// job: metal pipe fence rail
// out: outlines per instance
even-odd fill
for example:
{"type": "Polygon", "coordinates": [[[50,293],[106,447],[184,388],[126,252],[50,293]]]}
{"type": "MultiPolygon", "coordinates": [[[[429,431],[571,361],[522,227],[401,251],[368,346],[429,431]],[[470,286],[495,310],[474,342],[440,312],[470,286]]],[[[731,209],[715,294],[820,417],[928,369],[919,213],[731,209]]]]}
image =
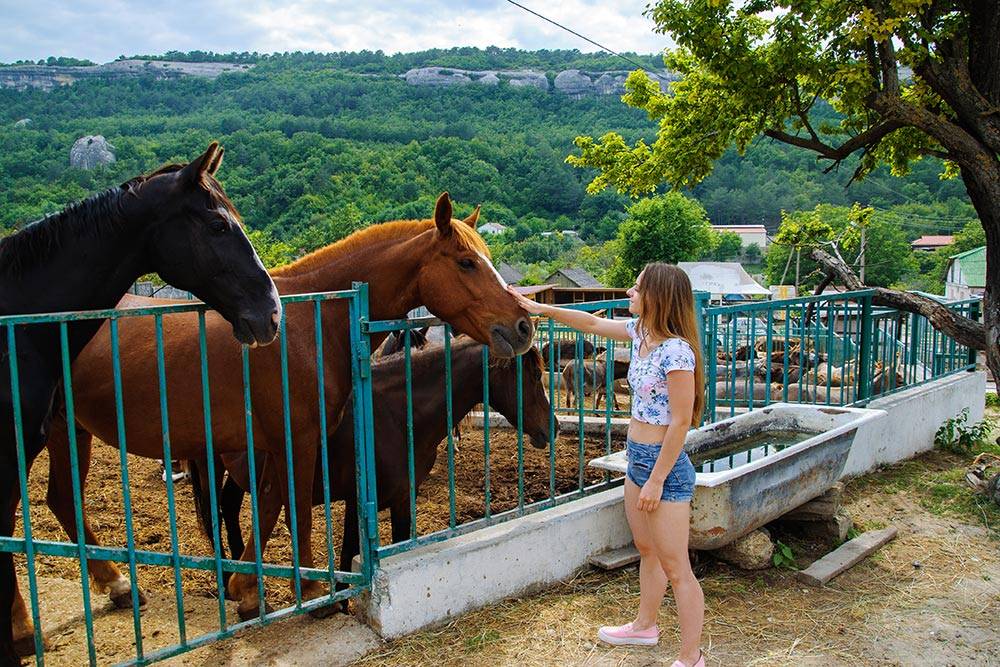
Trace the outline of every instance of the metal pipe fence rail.
{"type": "MultiPolygon", "coordinates": [[[[209,484],[214,545],[205,544],[204,555],[181,552],[179,545],[176,492],[172,475],[165,475],[166,521],[171,549],[165,552],[140,548],[133,519],[133,483],[129,478],[119,326],[127,319],[152,318],[154,322],[162,456],[167,467],[172,459],[167,369],[169,362],[164,353],[164,320],[184,313],[197,315],[200,376],[188,378],[190,391],[200,392],[204,421],[204,443],[209,479],[215,479],[213,425],[206,320],[207,306],[199,302],[143,308],[0,317],[0,329],[7,335],[8,370],[12,383],[23,537],[0,537],[0,550],[24,555],[36,665],[45,663],[39,580],[36,560],[41,556],[76,559],[80,573],[87,660],[92,666],[98,663],[95,624],[88,574],[88,560],[127,563],[129,573],[134,655],[120,656],[121,664],[148,664],[230,636],[241,630],[330,605],[358,594],[370,586],[373,559],[368,549],[370,524],[365,513],[370,510],[367,470],[372,460],[370,430],[371,402],[369,360],[359,324],[367,318],[367,286],[358,284],[352,290],[281,297],[287,314],[288,307],[313,308],[316,377],[289,377],[286,318],[283,313],[278,340],[273,345],[280,348],[280,391],[284,423],[284,456],[287,462],[289,498],[294,499],[295,480],[291,465],[296,435],[289,429],[289,383],[314,383],[319,401],[314,408],[325,442],[328,416],[325,407],[323,305],[346,301],[352,353],[351,372],[355,411],[355,455],[362,568],[359,573],[335,570],[329,479],[325,447],[321,447],[325,509],[327,562],[324,567],[301,567],[296,532],[291,530],[291,564],[268,563],[262,556],[255,459],[267,450],[254,451],[255,408],[251,399],[251,355],[262,353],[241,347],[245,449],[250,464],[252,520],[256,549],[253,561],[226,559],[221,550],[217,495],[213,484],[209,484]],[[15,329],[42,324],[58,326],[61,342],[63,393],[67,426],[76,530],[75,541],[40,540],[33,530],[33,509],[29,501],[29,467],[25,455],[15,329]],[[76,435],[73,379],[68,343],[68,323],[85,320],[108,320],[114,398],[108,408],[115,413],[126,546],[98,546],[85,541],[83,493],[76,435]],[[152,647],[143,633],[138,567],[172,568],[176,616],[176,643],[152,647]],[[189,637],[181,575],[188,570],[214,573],[218,613],[218,629],[189,637]],[[223,581],[225,572],[256,575],[261,603],[257,617],[241,622],[227,608],[223,581]],[[294,583],[294,603],[274,611],[266,610],[264,576],[291,579],[294,583]],[[330,588],[328,593],[308,601],[302,598],[301,581],[325,582],[330,588]]],[[[290,525],[295,526],[295,505],[293,500],[286,506],[291,510],[290,525]]],[[[130,419],[144,419],[155,414],[156,406],[151,406],[150,415],[132,415],[130,419]]]]}
{"type": "MultiPolygon", "coordinates": [[[[816,403],[839,406],[862,405],[874,398],[974,367],[974,353],[933,329],[923,317],[872,306],[873,289],[857,292],[711,307],[706,293],[696,293],[707,383],[706,420],[711,421],[778,402],[816,403]]],[[[477,470],[483,470],[475,489],[479,512],[462,521],[457,512],[456,453],[452,427],[462,419],[452,409],[451,329],[444,327],[444,354],[437,371],[444,374],[448,436],[443,438],[447,471],[447,524],[418,534],[415,525],[426,495],[415,490],[421,483],[415,471],[411,354],[408,344],[403,352],[408,382],[405,407],[408,484],[407,512],[411,519],[409,533],[376,550],[381,558],[544,509],[620,484],[621,478],[588,479],[584,473],[589,457],[611,452],[613,440],[621,447],[629,409],[614,410],[614,365],[600,361],[614,359],[616,350],[628,360],[631,345],[581,333],[541,317],[536,332],[536,347],[542,352],[545,371],[541,377],[549,404],[549,437],[547,465],[528,474],[525,469],[522,379],[523,361],[517,358],[518,419],[507,419],[517,438],[513,452],[501,450],[491,415],[489,383],[483,382],[482,442],[475,442],[477,470]],[[506,456],[517,462],[516,476],[502,489],[494,476],[493,462],[506,456]],[[571,457],[575,480],[556,463],[571,457]],[[547,483],[546,494],[531,496],[524,489],[537,487],[547,483]],[[498,512],[494,506],[497,496],[514,497],[498,512]],[[602,451],[587,455],[586,445],[599,440],[602,451]],[[599,392],[604,405],[595,404],[599,392]]],[[[438,323],[432,318],[367,323],[365,332],[407,331],[438,323]]],[[[608,316],[616,309],[628,308],[626,299],[564,306],[608,316]]],[[[977,300],[948,304],[965,315],[976,316],[977,300]]],[[[484,350],[481,374],[487,379],[492,371],[484,350]]]]}
{"type": "MultiPolygon", "coordinates": [[[[74,397],[65,323],[79,319],[109,319],[121,485],[126,539],[124,547],[87,545],[84,538],[82,488],[74,430],[69,428],[77,540],[61,542],[34,536],[19,415],[16,419],[24,537],[0,538],[0,549],[25,555],[37,665],[45,664],[36,560],[41,555],[75,559],[80,567],[88,660],[97,663],[87,559],[128,564],[135,652],[121,664],[147,664],[229,636],[242,629],[345,600],[370,586],[372,573],[382,558],[565,503],[620,484],[622,478],[586,469],[588,459],[610,453],[623,439],[630,401],[625,392],[615,393],[615,358],[629,358],[630,344],[579,334],[544,318],[537,326],[536,351],[507,362],[490,358],[487,348],[458,336],[445,324],[441,346],[414,351],[412,331],[439,322],[429,317],[370,322],[366,284],[356,284],[350,291],[283,297],[285,306],[312,307],[315,368],[326,369],[334,353],[325,345],[324,304],[346,303],[351,347],[351,393],[345,412],[353,454],[353,511],[349,499],[344,510],[356,516],[360,572],[336,568],[329,446],[319,446],[326,566],[301,567],[296,532],[291,530],[291,564],[266,563],[261,548],[260,506],[263,480],[257,477],[262,450],[253,443],[257,414],[251,387],[251,351],[240,352],[244,423],[255,549],[252,561],[225,558],[220,544],[219,497],[209,484],[214,543],[204,549],[212,555],[180,552],[174,482],[166,475],[166,513],[171,549],[160,552],[140,547],[133,524],[118,327],[125,318],[148,317],[155,321],[156,362],[163,461],[172,460],[163,319],[180,313],[197,313],[200,370],[189,386],[201,395],[209,480],[216,478],[215,460],[205,306],[197,303],[119,311],[2,317],[0,328],[8,333],[9,373],[18,376],[13,327],[52,322],[61,326],[67,421],[74,423],[74,397]],[[172,569],[178,642],[153,648],[144,642],[138,580],[140,566],[172,569]],[[256,618],[234,623],[222,589],[226,573],[256,574],[259,599],[265,600],[264,576],[293,579],[294,603],[270,613],[262,604],[256,618]],[[191,637],[186,628],[181,574],[192,569],[214,574],[219,628],[191,637]],[[371,362],[372,339],[391,331],[402,331],[403,349],[395,359],[371,362]],[[479,432],[456,443],[455,429],[477,404],[483,406],[479,432]],[[317,599],[303,600],[301,581],[325,582],[331,590],[317,599]],[[380,507],[391,510],[392,539],[383,543],[378,516],[380,507]],[[508,428],[501,429],[495,413],[505,416],[508,428]],[[429,498],[445,499],[432,508],[429,498]],[[526,435],[536,447],[525,447],[526,435]],[[434,465],[442,446],[441,464],[434,465]]],[[[712,420],[779,401],[850,405],[975,367],[975,354],[936,331],[920,316],[872,307],[872,290],[727,306],[708,306],[707,294],[696,294],[706,376],[706,420],[712,420]]],[[[308,378],[290,376],[284,315],[279,337],[281,410],[289,498],[294,498],[295,478],[291,464],[298,436],[292,429],[290,387],[298,383],[315,383],[317,397],[325,396],[324,373],[308,378]]],[[[314,407],[322,444],[338,438],[322,397],[314,407]]],[[[612,300],[566,306],[609,317],[628,300],[612,300]]],[[[977,315],[977,300],[948,304],[964,314],[977,315]]],[[[291,526],[295,525],[295,502],[289,502],[291,526]]]]}

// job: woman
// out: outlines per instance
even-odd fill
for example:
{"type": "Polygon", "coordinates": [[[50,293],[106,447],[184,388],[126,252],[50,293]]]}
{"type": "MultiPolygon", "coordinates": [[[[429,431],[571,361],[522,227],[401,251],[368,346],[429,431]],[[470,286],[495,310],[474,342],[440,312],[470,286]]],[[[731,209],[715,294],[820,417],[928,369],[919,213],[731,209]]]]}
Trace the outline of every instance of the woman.
{"type": "Polygon", "coordinates": [[[627,519],[640,557],[640,607],[634,620],[626,625],[601,627],[597,633],[600,640],[615,645],[654,645],[658,643],[657,615],[669,581],[677,603],[682,645],[675,667],[704,667],[704,657],[699,648],[704,616],[703,592],[691,568],[688,553],[690,503],[694,490],[695,470],[683,447],[688,429],[699,423],[704,404],[704,376],[699,347],[692,289],[687,275],[676,266],[652,262],[641,271],[635,285],[628,290],[630,312],[637,317],[626,322],[600,318],[588,313],[536,303],[509,289],[529,313],[549,317],[578,330],[633,343],[628,379],[634,393],[627,442],[628,466],[625,484],[625,506],[627,519]]]}

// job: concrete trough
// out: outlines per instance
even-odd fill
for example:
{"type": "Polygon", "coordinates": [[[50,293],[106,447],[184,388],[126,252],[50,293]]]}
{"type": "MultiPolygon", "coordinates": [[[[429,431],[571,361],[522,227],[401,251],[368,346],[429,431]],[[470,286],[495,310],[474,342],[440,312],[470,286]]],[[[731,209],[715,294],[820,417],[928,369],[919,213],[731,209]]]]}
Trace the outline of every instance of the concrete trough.
{"type": "MultiPolygon", "coordinates": [[[[690,543],[693,549],[716,549],[728,544],[824,492],[840,478],[860,426],[885,416],[885,411],[865,409],[789,404],[780,403],[702,427],[688,435],[684,448],[696,464],[716,458],[712,452],[729,450],[735,444],[757,435],[772,432],[808,434],[804,440],[723,471],[697,473],[695,494],[692,503],[690,543]]],[[[620,472],[627,469],[626,453],[622,451],[590,461],[591,466],[620,472]]]]}

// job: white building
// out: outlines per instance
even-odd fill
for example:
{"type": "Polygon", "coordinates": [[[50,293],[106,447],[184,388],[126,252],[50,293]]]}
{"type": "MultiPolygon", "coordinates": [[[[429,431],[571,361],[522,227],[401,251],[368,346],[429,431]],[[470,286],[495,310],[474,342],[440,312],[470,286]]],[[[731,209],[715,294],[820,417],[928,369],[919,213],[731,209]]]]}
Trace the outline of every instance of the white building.
{"type": "Polygon", "coordinates": [[[506,231],[507,227],[499,223],[492,222],[490,223],[486,223],[478,227],[477,230],[480,234],[500,234],[506,231]]]}
{"type": "Polygon", "coordinates": [[[744,248],[755,242],[762,251],[768,246],[768,238],[766,228],[762,225],[712,225],[712,229],[717,232],[732,232],[737,234],[740,238],[744,248]]]}

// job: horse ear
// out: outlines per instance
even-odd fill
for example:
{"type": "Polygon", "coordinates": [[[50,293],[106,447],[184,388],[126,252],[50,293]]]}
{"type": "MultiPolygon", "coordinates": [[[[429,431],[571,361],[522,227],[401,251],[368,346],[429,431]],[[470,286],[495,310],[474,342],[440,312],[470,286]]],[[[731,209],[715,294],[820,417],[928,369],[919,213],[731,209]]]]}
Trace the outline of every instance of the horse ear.
{"type": "Polygon", "coordinates": [[[478,222],[479,217],[481,209],[481,204],[479,204],[472,213],[468,217],[463,220],[463,223],[470,227],[475,228],[478,222]]]}
{"type": "Polygon", "coordinates": [[[215,157],[212,162],[209,166],[207,172],[214,177],[220,167],[223,159],[224,153],[224,147],[219,146],[217,151],[215,157]]]}
{"type": "Polygon", "coordinates": [[[434,213],[434,219],[438,230],[441,236],[449,236],[452,232],[452,219],[453,209],[448,192],[443,192],[437,200],[434,213]]]}
{"type": "Polygon", "coordinates": [[[214,161],[219,150],[219,144],[213,141],[209,146],[205,153],[191,162],[179,172],[179,176],[183,181],[194,184],[199,184],[202,180],[202,176],[206,173],[211,173],[210,168],[214,161]]]}

